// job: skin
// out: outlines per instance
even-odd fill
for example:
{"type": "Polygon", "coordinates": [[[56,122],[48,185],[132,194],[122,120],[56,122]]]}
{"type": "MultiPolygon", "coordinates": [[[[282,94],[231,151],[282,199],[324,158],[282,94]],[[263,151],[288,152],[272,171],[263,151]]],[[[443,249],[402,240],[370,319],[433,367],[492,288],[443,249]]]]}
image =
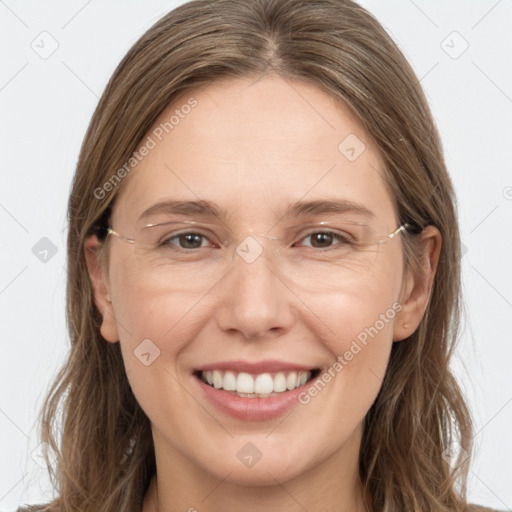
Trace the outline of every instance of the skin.
{"type": "MultiPolygon", "coordinates": [[[[380,389],[393,342],[404,340],[416,329],[427,306],[441,246],[440,232],[429,226],[421,236],[425,252],[420,272],[404,272],[401,235],[385,244],[378,252],[333,268],[341,283],[316,283],[307,272],[309,263],[299,264],[295,274],[286,273],[271,257],[276,254],[268,239],[254,235],[263,248],[263,256],[249,264],[239,257],[232,260],[225,276],[207,282],[193,279],[198,262],[181,265],[174,289],[157,277],[166,270],[157,263],[143,265],[131,245],[111,237],[107,275],[98,264],[98,242],[95,235],[86,241],[86,255],[97,307],[103,314],[101,333],[107,342],[120,343],[129,382],[140,405],[151,421],[158,467],[143,504],[143,512],[196,510],[214,512],[229,510],[261,511],[364,511],[358,465],[363,420],[380,389]],[[297,405],[289,416],[267,421],[240,421],[218,410],[200,394],[191,372],[199,365],[226,360],[260,361],[270,358],[328,369],[364,328],[372,325],[397,302],[403,307],[308,405],[297,405]],[[160,348],[160,356],[148,367],[134,357],[133,350],[147,337],[160,348]],[[263,457],[250,469],[241,463],[236,453],[249,441],[258,447],[263,457]]],[[[232,79],[191,91],[176,100],[158,120],[156,126],[193,96],[199,103],[144,159],[124,181],[114,208],[112,222],[115,230],[129,237],[141,212],[161,199],[210,200],[230,214],[215,230],[227,226],[234,246],[249,234],[268,233],[283,237],[285,207],[299,200],[339,198],[359,202],[377,214],[373,223],[379,233],[389,234],[398,227],[397,207],[384,179],[383,159],[369,136],[347,108],[314,86],[267,76],[259,80],[232,79]],[[365,143],[366,150],[352,163],[337,148],[350,133],[365,143]]],[[[314,224],[332,218],[321,215],[306,219],[314,224]]]]}

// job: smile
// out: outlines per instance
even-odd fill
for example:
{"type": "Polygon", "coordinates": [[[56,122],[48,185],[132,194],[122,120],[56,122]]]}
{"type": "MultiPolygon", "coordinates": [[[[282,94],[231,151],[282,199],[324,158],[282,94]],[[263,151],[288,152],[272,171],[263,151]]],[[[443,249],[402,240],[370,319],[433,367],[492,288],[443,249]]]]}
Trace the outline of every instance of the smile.
{"type": "Polygon", "coordinates": [[[202,381],[217,389],[221,389],[232,394],[242,397],[249,398],[265,398],[278,395],[284,392],[293,390],[302,386],[308,382],[316,371],[285,371],[270,373],[251,374],[246,372],[242,372],[218,370],[200,372],[199,375],[202,381]]]}
{"type": "Polygon", "coordinates": [[[300,404],[298,398],[311,381],[319,376],[321,369],[276,360],[256,362],[240,361],[228,361],[214,363],[197,368],[193,373],[194,380],[198,385],[203,398],[221,413],[243,421],[265,421],[274,419],[285,414],[292,408],[300,404]]]}

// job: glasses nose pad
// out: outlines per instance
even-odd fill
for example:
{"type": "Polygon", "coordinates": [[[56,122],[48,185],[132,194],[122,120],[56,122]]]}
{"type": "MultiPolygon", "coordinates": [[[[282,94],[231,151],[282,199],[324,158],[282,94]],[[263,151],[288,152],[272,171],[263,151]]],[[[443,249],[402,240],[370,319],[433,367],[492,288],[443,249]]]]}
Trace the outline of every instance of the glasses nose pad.
{"type": "Polygon", "coordinates": [[[278,261],[281,255],[280,237],[269,235],[265,233],[261,233],[257,235],[267,239],[269,241],[265,245],[264,251],[270,251],[270,255],[269,262],[272,268],[277,271],[279,267],[278,261]]]}
{"type": "MultiPolygon", "coordinates": [[[[265,233],[255,233],[251,231],[232,251],[231,260],[233,263],[238,254],[246,263],[251,263],[266,253],[272,256],[280,255],[280,251],[279,243],[280,237],[269,235],[265,233]],[[264,241],[256,239],[261,237],[266,238],[268,242],[264,241]]],[[[271,257],[268,262],[272,264],[275,258],[271,257]]]]}

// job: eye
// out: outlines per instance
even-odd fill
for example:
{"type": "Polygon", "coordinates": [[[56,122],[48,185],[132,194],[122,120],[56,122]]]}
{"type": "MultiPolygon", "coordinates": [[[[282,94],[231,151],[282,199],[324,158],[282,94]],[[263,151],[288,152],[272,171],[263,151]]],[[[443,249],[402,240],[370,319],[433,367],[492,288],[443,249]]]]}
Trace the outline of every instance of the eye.
{"type": "Polygon", "coordinates": [[[181,249],[195,249],[203,247],[208,246],[209,240],[203,235],[198,233],[188,232],[171,236],[166,239],[162,241],[161,245],[172,245],[177,246],[181,249]],[[206,245],[202,244],[206,241],[206,245]]]}
{"type": "Polygon", "coordinates": [[[313,248],[326,249],[336,248],[334,244],[339,246],[343,246],[347,245],[351,243],[350,239],[346,236],[330,231],[323,231],[319,232],[314,232],[307,234],[302,240],[310,239],[310,244],[305,245],[313,248]]]}

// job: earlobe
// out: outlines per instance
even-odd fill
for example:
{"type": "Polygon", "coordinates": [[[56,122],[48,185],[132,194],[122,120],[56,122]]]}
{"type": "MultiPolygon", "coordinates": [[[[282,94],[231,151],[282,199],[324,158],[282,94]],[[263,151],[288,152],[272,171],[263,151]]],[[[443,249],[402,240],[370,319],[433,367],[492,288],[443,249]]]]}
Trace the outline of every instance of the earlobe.
{"type": "Polygon", "coordinates": [[[401,299],[402,309],[397,317],[394,329],[393,341],[400,341],[410,336],[418,327],[424,314],[429,302],[440,255],[442,240],[441,234],[437,228],[433,226],[429,226],[424,229],[420,235],[421,254],[420,255],[420,267],[416,270],[409,270],[405,279],[401,299]]]}
{"type": "Polygon", "coordinates": [[[96,235],[93,235],[85,240],[84,249],[88,271],[93,290],[95,304],[102,317],[101,332],[104,339],[110,342],[115,342],[119,341],[117,326],[114,313],[113,306],[110,295],[108,279],[106,278],[104,270],[99,259],[101,245],[96,235]]]}

